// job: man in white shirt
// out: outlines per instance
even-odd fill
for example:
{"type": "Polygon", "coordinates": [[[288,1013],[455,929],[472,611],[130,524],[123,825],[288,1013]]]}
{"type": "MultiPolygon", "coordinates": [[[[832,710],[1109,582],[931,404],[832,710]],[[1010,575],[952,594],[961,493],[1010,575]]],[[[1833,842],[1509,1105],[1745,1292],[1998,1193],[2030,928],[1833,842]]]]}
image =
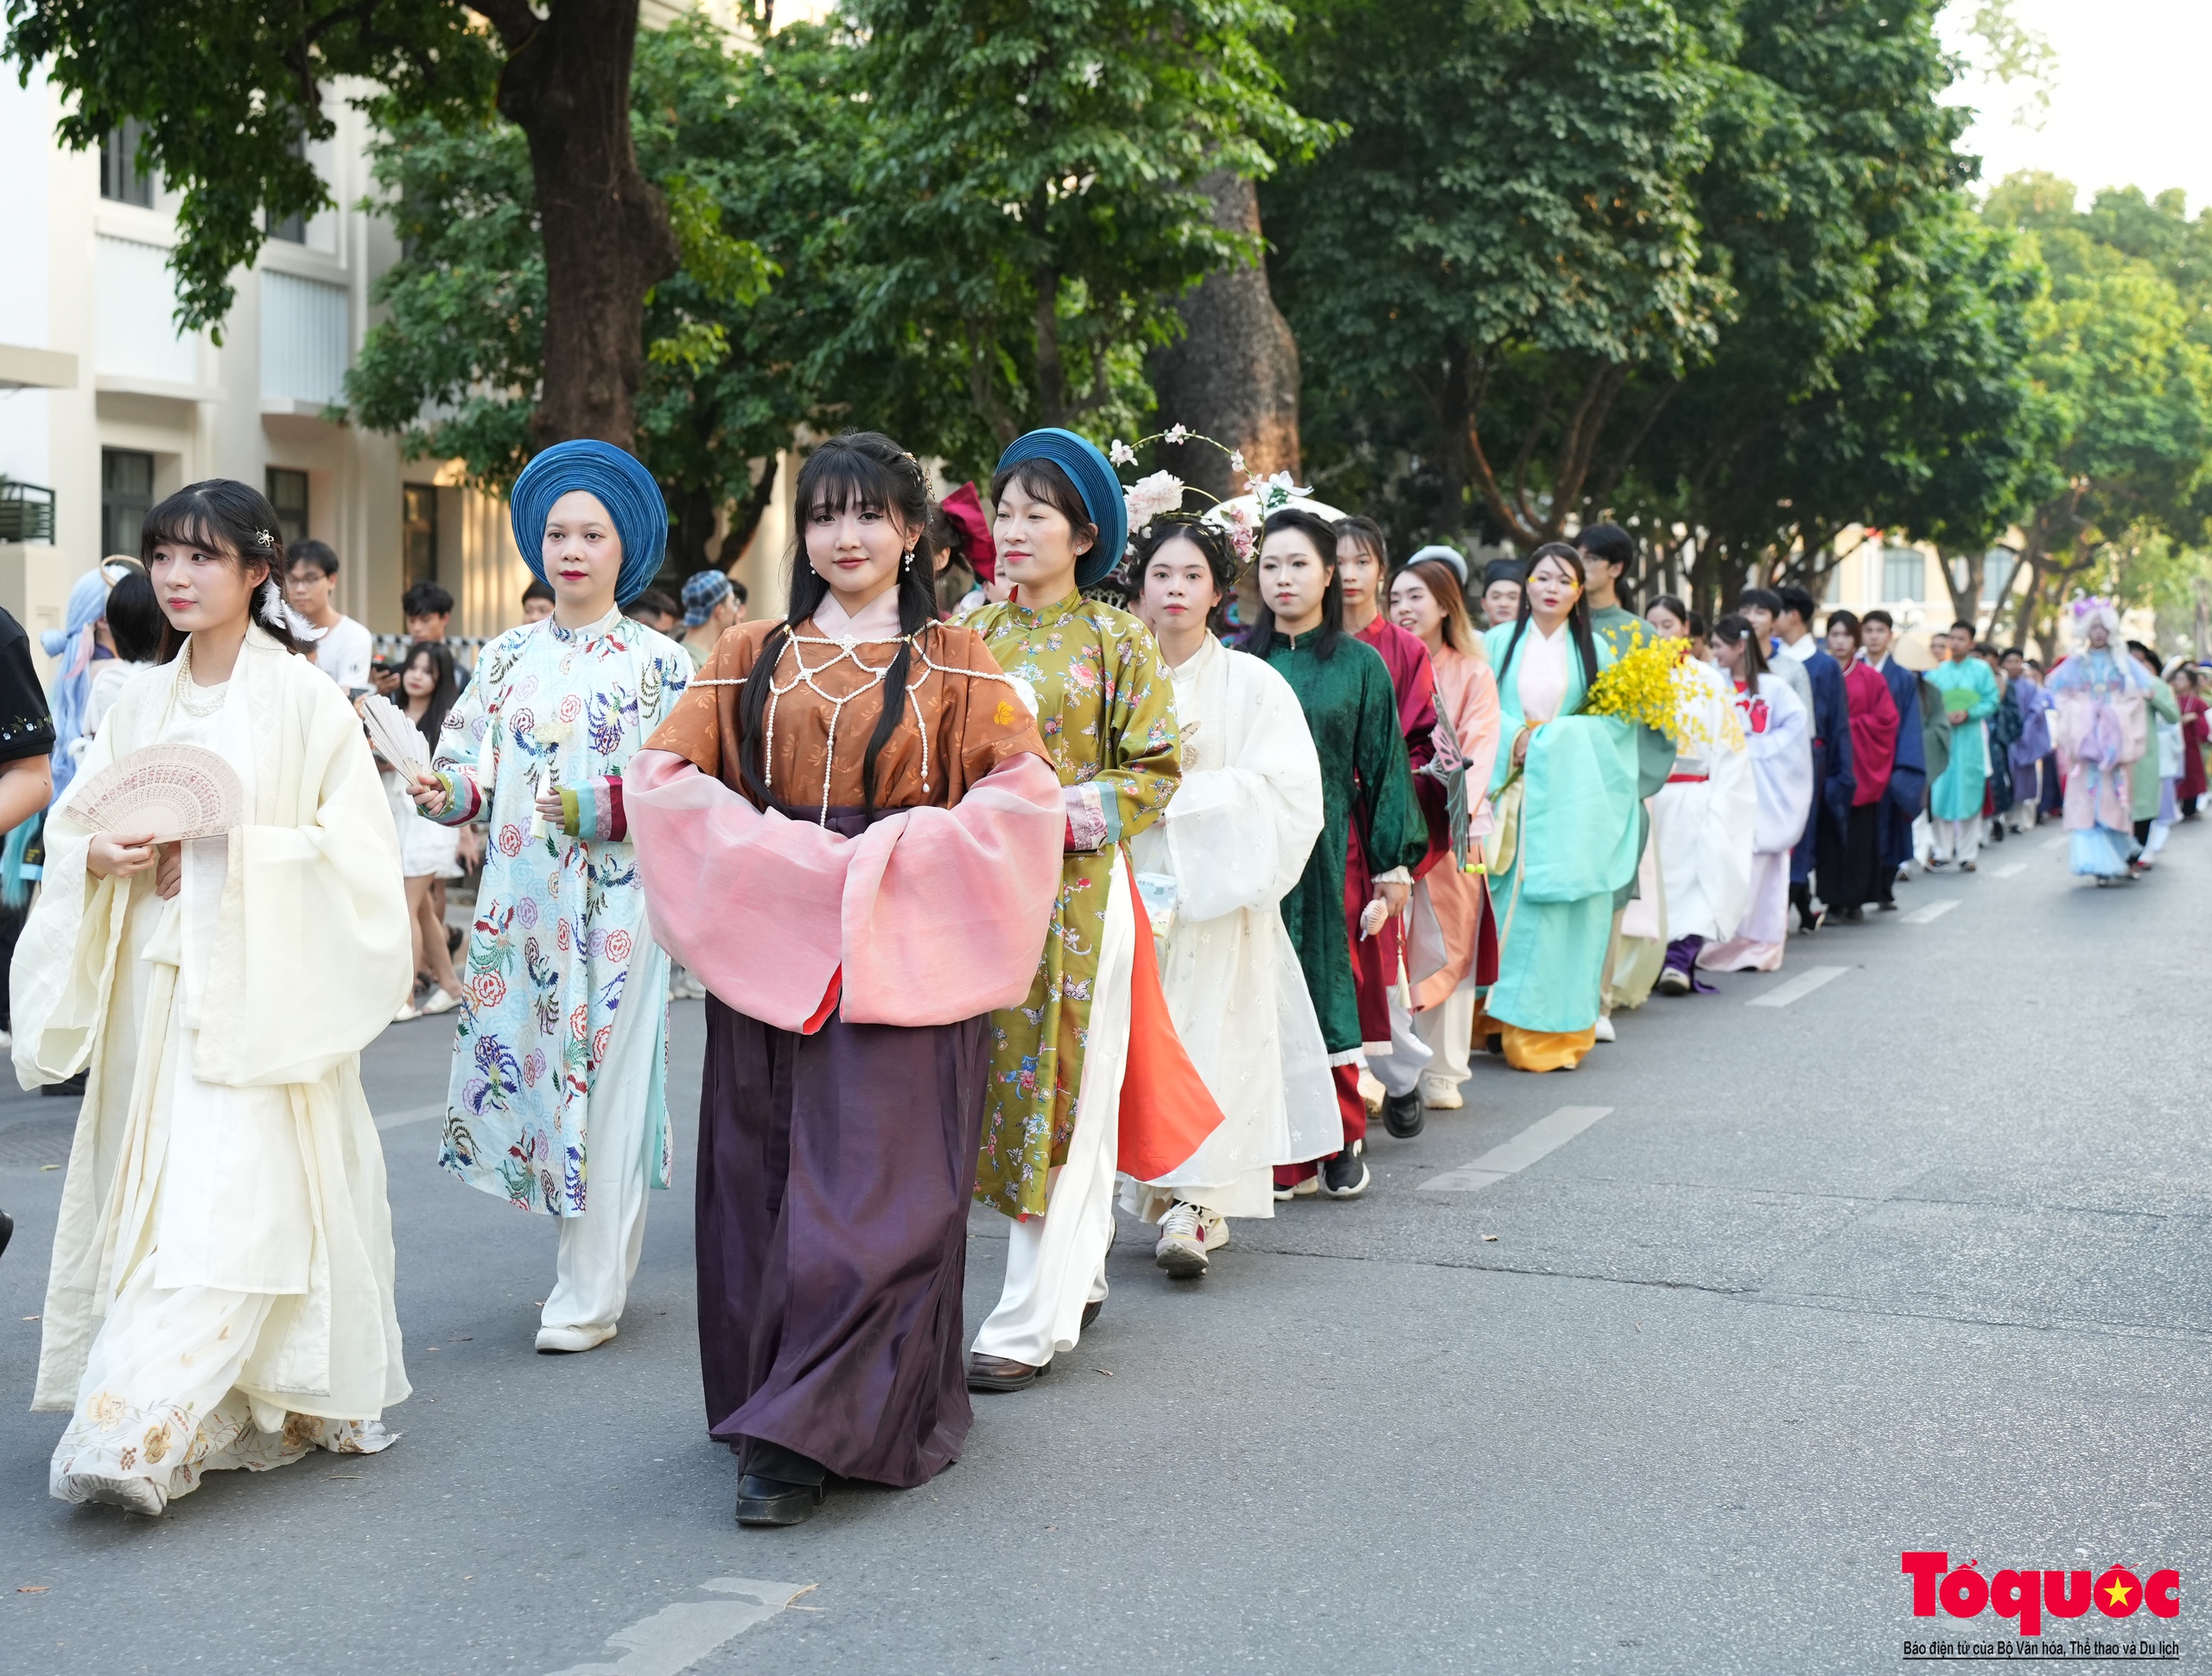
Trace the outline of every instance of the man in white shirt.
{"type": "Polygon", "coordinates": [[[308,539],[289,548],[285,588],[292,610],[324,633],[308,648],[310,659],[350,695],[371,687],[371,667],[373,657],[373,638],[365,625],[339,613],[332,599],[340,562],[333,549],[320,540],[308,539]]]}

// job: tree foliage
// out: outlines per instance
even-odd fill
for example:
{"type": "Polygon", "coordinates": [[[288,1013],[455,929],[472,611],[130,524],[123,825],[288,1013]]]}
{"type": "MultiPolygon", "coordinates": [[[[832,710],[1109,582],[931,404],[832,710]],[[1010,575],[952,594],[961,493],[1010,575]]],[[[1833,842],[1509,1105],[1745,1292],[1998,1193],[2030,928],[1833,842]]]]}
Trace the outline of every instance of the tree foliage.
{"type": "Polygon", "coordinates": [[[872,108],[856,253],[868,270],[852,336],[866,351],[927,336],[932,360],[947,347],[958,355],[973,410],[1001,445],[1033,424],[1125,428],[1149,403],[1142,354],[1180,329],[1175,302],[1209,274],[1256,254],[1245,235],[1217,223],[1202,180],[1217,168],[1258,176],[1326,136],[1286,104],[1261,43],[1289,29],[1290,11],[1273,0],[849,0],[845,11],[868,41],[862,73],[872,108]]]}

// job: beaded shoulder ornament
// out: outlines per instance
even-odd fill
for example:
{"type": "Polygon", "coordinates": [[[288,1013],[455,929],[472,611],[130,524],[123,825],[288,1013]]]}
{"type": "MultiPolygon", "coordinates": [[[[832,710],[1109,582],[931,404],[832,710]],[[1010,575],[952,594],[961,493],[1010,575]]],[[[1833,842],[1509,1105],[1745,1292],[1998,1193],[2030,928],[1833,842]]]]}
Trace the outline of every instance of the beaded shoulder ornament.
{"type": "MultiPolygon", "coordinates": [[[[928,733],[916,694],[931,673],[996,680],[1021,691],[1020,685],[1001,671],[952,667],[935,662],[922,641],[927,627],[908,635],[883,638],[836,638],[787,632],[775,666],[768,675],[770,695],[765,716],[764,785],[773,790],[773,746],[777,706],[781,697],[804,685],[831,707],[818,824],[826,826],[834,767],[837,726],[843,708],[853,701],[882,687],[891,664],[874,669],[855,655],[858,647],[907,644],[925,666],[919,678],[910,680],[906,693],[920,740],[922,785],[925,794],[931,788],[928,733]],[[843,697],[825,691],[817,679],[848,659],[869,679],[843,697]],[[801,648],[810,646],[836,648],[832,656],[810,666],[801,648]],[[779,683],[775,676],[787,652],[795,667],[791,678],[779,683]]],[[[694,679],[688,687],[745,686],[751,677],[694,679]]]]}

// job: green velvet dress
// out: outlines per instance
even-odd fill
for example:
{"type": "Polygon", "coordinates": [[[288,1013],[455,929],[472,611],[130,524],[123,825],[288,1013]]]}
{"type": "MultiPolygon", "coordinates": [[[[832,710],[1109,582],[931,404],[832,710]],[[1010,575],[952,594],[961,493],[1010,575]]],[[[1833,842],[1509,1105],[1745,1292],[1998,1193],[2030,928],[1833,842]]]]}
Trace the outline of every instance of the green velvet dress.
{"type": "Polygon", "coordinates": [[[1325,822],[1300,879],[1280,905],[1283,920],[1299,959],[1332,1063],[1350,1062],[1363,1041],[1350,949],[1344,898],[1351,822],[1358,821],[1363,848],[1375,873],[1416,866],[1427,852],[1427,828],[1414,797],[1410,765],[1389,670],[1379,653],[1351,634],[1340,635],[1325,659],[1315,649],[1312,632],[1294,638],[1277,632],[1267,659],[1289,682],[1301,704],[1321,764],[1325,822]]]}
{"type": "Polygon", "coordinates": [[[1123,865],[1123,846],[1163,813],[1180,778],[1179,750],[1171,682],[1153,634],[1136,618],[1109,606],[1074,594],[1035,612],[1011,602],[987,606],[967,619],[1007,673],[1030,683],[1039,704],[1039,731],[1064,787],[1078,787],[1094,846],[1065,854],[1059,893],[1030,994],[1020,1006],[990,1015],[991,1057],[976,1197],[1009,1216],[1042,1215],[1046,1206],[1049,1168],[1064,1162],[1073,1128],[1113,869],[1123,865]]]}

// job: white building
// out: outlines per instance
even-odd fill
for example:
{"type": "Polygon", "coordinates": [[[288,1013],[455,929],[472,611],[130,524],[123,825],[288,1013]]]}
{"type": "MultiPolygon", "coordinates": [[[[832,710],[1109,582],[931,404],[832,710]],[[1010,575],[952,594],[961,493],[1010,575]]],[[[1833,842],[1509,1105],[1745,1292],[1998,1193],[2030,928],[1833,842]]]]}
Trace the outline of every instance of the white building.
{"type": "MultiPolygon", "coordinates": [[[[402,460],[397,440],[326,418],[371,322],[370,287],[400,256],[390,225],[356,207],[371,192],[365,118],[333,90],[334,139],[309,149],[338,208],[274,229],[251,270],[235,275],[236,302],[219,333],[177,333],[169,257],[178,194],[135,169],[136,130],[129,124],[96,151],[68,152],[54,138],[61,97],[39,73],[24,86],[0,79],[0,224],[13,230],[0,283],[0,602],[32,632],[59,626],[71,583],[106,553],[137,553],[141,519],[154,503],[186,483],[220,475],[261,486],[277,511],[286,540],[317,536],[340,554],[340,606],[381,633],[401,630],[400,595],[414,580],[437,580],[455,596],[454,634],[488,637],[520,621],[519,596],[530,579],[509,535],[505,503],[462,486],[459,463],[402,460]]],[[[755,610],[781,610],[781,554],[791,536],[788,455],[783,487],[736,572],[753,587],[755,610]]],[[[676,8],[653,0],[646,21],[662,23],[676,8]]]]}
{"type": "MultiPolygon", "coordinates": [[[[368,324],[371,282],[397,257],[397,243],[382,220],[346,206],[273,228],[251,270],[236,275],[237,300],[219,333],[178,333],[168,256],[175,238],[175,194],[135,168],[136,130],[128,124],[96,151],[70,153],[53,138],[60,98],[41,76],[0,85],[0,151],[12,164],[0,179],[0,213],[15,231],[13,259],[0,268],[0,471],[22,510],[0,500],[0,600],[33,631],[57,625],[71,581],[107,552],[137,552],[139,522],[153,503],[186,483],[219,475],[252,483],[270,495],[288,540],[315,536],[339,552],[340,606],[378,630],[398,630],[400,593],[416,578],[439,580],[456,595],[456,632],[493,633],[517,619],[524,574],[498,502],[461,487],[453,466],[402,460],[396,441],[326,419],[368,324]]],[[[369,191],[363,117],[334,99],[335,139],[309,150],[340,206],[356,206],[369,191]]]]}

